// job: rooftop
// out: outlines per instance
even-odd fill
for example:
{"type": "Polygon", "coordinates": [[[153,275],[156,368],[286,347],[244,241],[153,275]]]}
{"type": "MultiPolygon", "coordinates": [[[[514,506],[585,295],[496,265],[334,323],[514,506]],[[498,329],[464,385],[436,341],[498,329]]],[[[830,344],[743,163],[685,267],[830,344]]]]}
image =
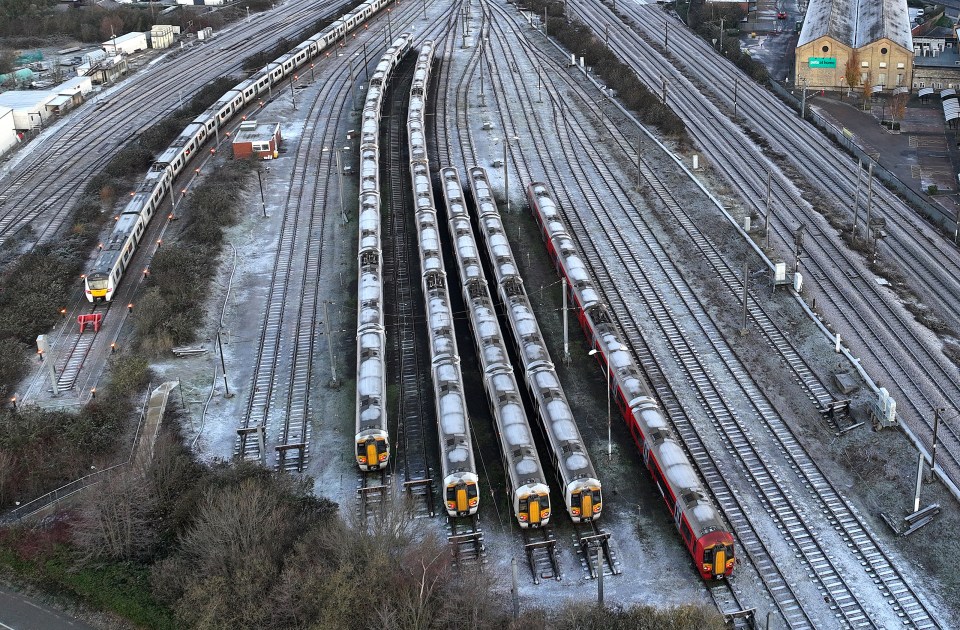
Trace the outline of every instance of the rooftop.
{"type": "Polygon", "coordinates": [[[41,106],[53,99],[57,94],[56,92],[35,90],[13,90],[0,93],[0,105],[16,109],[28,108],[41,106]]]}
{"type": "Polygon", "coordinates": [[[233,142],[247,142],[260,141],[272,137],[277,131],[279,126],[279,122],[260,122],[247,120],[242,123],[239,130],[234,136],[233,142]]]}
{"type": "Polygon", "coordinates": [[[797,46],[801,46],[823,36],[828,36],[854,48],[859,48],[883,38],[887,38],[909,50],[913,48],[906,0],[810,0],[797,46]]]}

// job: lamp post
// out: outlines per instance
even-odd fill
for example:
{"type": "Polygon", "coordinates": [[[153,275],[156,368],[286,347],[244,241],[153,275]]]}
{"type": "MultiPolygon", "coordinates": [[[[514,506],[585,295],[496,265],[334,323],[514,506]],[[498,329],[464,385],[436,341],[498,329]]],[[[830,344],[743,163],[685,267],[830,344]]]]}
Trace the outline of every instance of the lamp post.
{"type": "MultiPolygon", "coordinates": [[[[262,210],[263,218],[267,218],[264,193],[263,188],[261,172],[261,168],[256,168],[257,173],[259,186],[262,206],[262,210]]],[[[266,167],[268,171],[269,171],[269,167],[266,167]]]]}
{"type": "MultiPolygon", "coordinates": [[[[340,147],[334,147],[333,149],[338,179],[338,190],[341,219],[344,224],[347,223],[347,218],[344,205],[343,196],[343,183],[341,161],[341,151],[344,150],[340,147]]],[[[330,151],[329,147],[324,147],[321,152],[326,152],[330,151]]]]}
{"type": "Polygon", "coordinates": [[[291,88],[291,93],[293,109],[296,110],[297,108],[295,99],[294,82],[298,80],[298,75],[294,74],[291,78],[290,84],[291,88]]]}
{"type": "MultiPolygon", "coordinates": [[[[611,369],[609,361],[605,361],[606,380],[607,400],[607,414],[608,436],[608,458],[612,460],[612,436],[611,413],[611,396],[610,377],[611,369]]],[[[595,348],[589,351],[588,356],[592,356],[600,352],[599,348],[595,348]]],[[[627,348],[622,345],[618,349],[626,352],[627,348]]]]}
{"type": "Polygon", "coordinates": [[[504,136],[503,141],[503,157],[504,179],[504,191],[506,202],[506,210],[509,215],[510,209],[509,182],[508,151],[508,142],[511,140],[519,140],[519,136],[512,136],[510,137],[504,136]]]}

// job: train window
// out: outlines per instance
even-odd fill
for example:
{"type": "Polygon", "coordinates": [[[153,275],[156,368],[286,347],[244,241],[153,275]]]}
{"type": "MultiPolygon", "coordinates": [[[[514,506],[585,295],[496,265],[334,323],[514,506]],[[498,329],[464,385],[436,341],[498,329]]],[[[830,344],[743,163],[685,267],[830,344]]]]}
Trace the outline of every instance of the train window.
{"type": "Polygon", "coordinates": [[[683,539],[688,545],[691,541],[692,537],[692,532],[687,522],[683,520],[681,527],[680,532],[683,539]]]}

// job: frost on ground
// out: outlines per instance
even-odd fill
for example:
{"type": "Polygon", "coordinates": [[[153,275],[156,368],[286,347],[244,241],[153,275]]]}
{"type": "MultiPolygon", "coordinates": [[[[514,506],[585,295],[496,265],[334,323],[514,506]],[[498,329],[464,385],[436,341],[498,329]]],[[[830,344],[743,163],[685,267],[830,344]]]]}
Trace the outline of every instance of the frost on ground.
{"type": "MultiPolygon", "coordinates": [[[[710,601],[660,497],[650,481],[615,408],[612,420],[612,456],[608,456],[606,398],[603,374],[585,354],[581,333],[571,317],[571,364],[563,364],[559,284],[531,219],[517,211],[504,217],[513,248],[570,401],[604,487],[603,527],[613,534],[613,546],[624,573],[604,579],[607,604],[645,603],[659,606],[710,601]]],[[[272,162],[264,184],[268,218],[262,218],[256,180],[251,183],[241,223],[228,231],[228,247],[211,292],[204,355],[158,362],[154,368],[162,378],[180,379],[191,422],[185,432],[206,460],[232,457],[250,393],[252,371],[277,244],[292,161],[283,156],[272,162]],[[216,344],[221,330],[228,385],[234,397],[228,399],[216,344]]],[[[897,431],[874,433],[866,425],[840,435],[818,415],[765,346],[749,336],[730,345],[772,403],[885,547],[898,553],[912,585],[940,583],[943,600],[954,601],[960,582],[950,564],[958,518],[955,502],[937,484],[925,487],[923,503],[939,502],[945,510],[935,523],[907,539],[895,538],[879,516],[882,511],[898,519],[911,507],[911,471],[916,466],[913,448],[897,431]]],[[[344,196],[351,222],[325,242],[321,299],[327,300],[334,347],[317,344],[311,398],[313,428],[306,473],[314,479],[317,493],[338,501],[347,519],[355,509],[359,476],[352,457],[354,403],[353,382],[355,314],[355,180],[346,176],[344,196]]],[[[498,488],[482,495],[481,523],[487,550],[486,563],[503,593],[509,592],[512,559],[518,559],[521,601],[526,605],[592,599],[595,594],[566,517],[554,512],[562,578],[534,585],[526,563],[523,540],[498,488]]],[[[740,315],[702,265],[699,255],[651,203],[636,201],[671,260],[708,305],[708,313],[727,339],[736,338],[740,315]]],[[[805,598],[819,627],[832,627],[837,621],[804,572],[748,482],[726,458],[724,444],[715,438],[710,444],[755,519],[760,535],[770,541],[793,587],[805,598]]],[[[765,306],[827,382],[839,366],[831,347],[786,294],[772,294],[765,306]]],[[[727,221],[706,203],[700,190],[678,174],[666,174],[680,201],[696,212],[702,229],[726,251],[741,252],[745,247],[727,221]]],[[[482,121],[498,117],[481,106],[473,92],[473,131],[480,164],[489,168],[491,182],[502,190],[503,169],[490,167],[502,156],[502,131],[480,129],[482,121]]],[[[288,147],[298,141],[302,127],[286,99],[276,99],[259,116],[286,121],[282,132],[288,147]]],[[[759,596],[751,571],[739,569],[732,582],[744,599],[763,613],[773,605],[759,596]]],[[[463,73],[472,50],[454,47],[449,58],[454,78],[463,73]]],[[[869,399],[862,389],[852,394],[853,419],[864,420],[869,399]]],[[[445,536],[443,518],[421,519],[421,529],[445,536]]],[[[513,209],[523,207],[523,182],[510,182],[513,209]]],[[[882,593],[860,592],[868,608],[887,606],[882,593]]],[[[724,188],[707,169],[698,174],[713,191],[724,188]]],[[[632,179],[628,161],[611,154],[609,164],[623,166],[622,177],[632,179]]],[[[840,544],[835,551],[843,565],[858,571],[840,544]]],[[[336,189],[328,190],[327,212],[337,212],[336,189]]],[[[743,214],[732,195],[724,201],[739,221],[743,214]]],[[[304,101],[311,96],[312,86],[297,93],[304,101]]],[[[798,501],[807,495],[797,487],[798,501]]],[[[647,146],[652,157],[660,150],[647,146]]],[[[542,47],[542,38],[530,40],[542,47]]]]}

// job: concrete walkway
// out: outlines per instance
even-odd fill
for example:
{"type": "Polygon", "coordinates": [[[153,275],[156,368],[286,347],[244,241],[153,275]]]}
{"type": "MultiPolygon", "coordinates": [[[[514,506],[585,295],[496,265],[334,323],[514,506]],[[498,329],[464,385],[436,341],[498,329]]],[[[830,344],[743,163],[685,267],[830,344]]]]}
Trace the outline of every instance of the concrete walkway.
{"type": "Polygon", "coordinates": [[[37,599],[0,586],[0,630],[93,630],[92,626],[78,620],[70,618],[66,613],[57,610],[43,603],[37,599]]]}

